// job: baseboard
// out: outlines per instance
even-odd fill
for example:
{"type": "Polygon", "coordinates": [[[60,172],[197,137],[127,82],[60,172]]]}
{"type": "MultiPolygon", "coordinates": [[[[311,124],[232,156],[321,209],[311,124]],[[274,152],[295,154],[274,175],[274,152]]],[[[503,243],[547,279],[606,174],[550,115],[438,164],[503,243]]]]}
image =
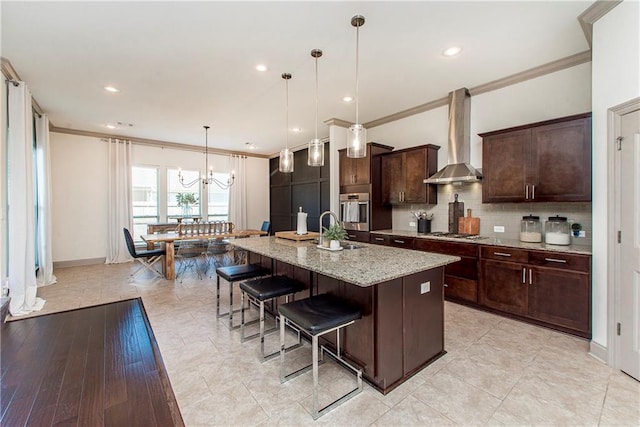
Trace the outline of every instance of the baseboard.
{"type": "Polygon", "coordinates": [[[53,262],[53,266],[54,270],[57,268],[61,268],[81,266],[100,264],[104,264],[107,258],[104,257],[100,258],[86,259],[66,261],[53,262]]]}
{"type": "Polygon", "coordinates": [[[608,364],[609,354],[608,356],[608,351],[607,347],[601,345],[593,341],[590,341],[590,347],[589,354],[593,357],[597,359],[606,364],[608,364]]]}

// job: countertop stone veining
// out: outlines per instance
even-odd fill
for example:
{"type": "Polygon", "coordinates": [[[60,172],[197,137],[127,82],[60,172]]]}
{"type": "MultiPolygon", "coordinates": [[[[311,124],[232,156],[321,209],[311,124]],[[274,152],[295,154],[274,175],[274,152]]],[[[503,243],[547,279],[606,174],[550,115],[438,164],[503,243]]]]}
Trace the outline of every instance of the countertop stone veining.
{"type": "Polygon", "coordinates": [[[565,246],[545,244],[546,243],[527,243],[517,240],[507,239],[489,238],[475,239],[477,240],[455,238],[434,236],[419,234],[415,231],[399,230],[379,230],[370,232],[373,234],[390,235],[435,240],[442,240],[463,243],[508,247],[517,249],[536,250],[555,252],[560,252],[587,255],[591,255],[592,251],[591,247],[586,245],[578,245],[574,244],[565,246]]]}
{"type": "Polygon", "coordinates": [[[232,241],[235,246],[264,256],[363,287],[368,287],[383,282],[391,280],[459,261],[460,257],[377,245],[357,242],[359,249],[348,249],[337,251],[333,251],[317,248],[316,244],[308,241],[304,242],[297,242],[271,237],[236,239],[232,241]]]}

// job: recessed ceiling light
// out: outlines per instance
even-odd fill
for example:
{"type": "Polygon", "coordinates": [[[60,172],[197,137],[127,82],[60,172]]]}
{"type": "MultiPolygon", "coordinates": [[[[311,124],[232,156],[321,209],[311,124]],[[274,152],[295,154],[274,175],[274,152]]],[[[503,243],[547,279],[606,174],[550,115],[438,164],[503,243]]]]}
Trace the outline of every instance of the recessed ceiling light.
{"type": "Polygon", "coordinates": [[[353,99],[354,98],[350,96],[346,96],[342,98],[343,101],[349,103],[347,102],[351,102],[353,99]]]}
{"type": "Polygon", "coordinates": [[[106,128],[111,129],[116,129],[117,127],[116,125],[112,124],[108,124],[104,125],[106,128]]]}
{"type": "Polygon", "coordinates": [[[268,70],[267,66],[263,64],[260,64],[256,65],[255,69],[258,71],[264,72],[268,70]]]}
{"type": "Polygon", "coordinates": [[[462,48],[458,46],[452,46],[443,51],[443,55],[449,57],[458,55],[462,50],[462,48]]]}
{"type": "Polygon", "coordinates": [[[298,127],[295,127],[291,128],[291,131],[294,132],[300,132],[301,130],[302,129],[298,127]]]}
{"type": "Polygon", "coordinates": [[[104,89],[109,92],[115,93],[120,92],[120,90],[112,86],[105,86],[104,89]]]}
{"type": "Polygon", "coordinates": [[[246,142],[245,145],[247,149],[254,150],[257,148],[254,143],[250,142],[246,142]]]}

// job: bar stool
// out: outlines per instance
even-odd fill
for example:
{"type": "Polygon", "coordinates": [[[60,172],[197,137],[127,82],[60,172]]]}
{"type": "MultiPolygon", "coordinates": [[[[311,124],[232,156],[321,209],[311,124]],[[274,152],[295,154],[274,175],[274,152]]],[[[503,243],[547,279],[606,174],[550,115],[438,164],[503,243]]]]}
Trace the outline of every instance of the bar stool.
{"type": "Polygon", "coordinates": [[[259,265],[255,264],[245,264],[241,265],[237,265],[221,267],[216,268],[216,288],[217,292],[216,297],[216,314],[218,318],[229,315],[229,329],[236,329],[240,327],[240,325],[233,325],[233,313],[241,310],[233,310],[233,290],[235,282],[242,281],[268,275],[270,274],[270,270],[259,265]],[[220,313],[220,279],[221,277],[229,283],[229,308],[227,313],[220,313]]]}
{"type": "MultiPolygon", "coordinates": [[[[289,296],[305,289],[303,284],[298,281],[289,278],[285,276],[270,276],[246,281],[240,283],[241,295],[241,342],[260,337],[261,354],[263,362],[271,359],[279,354],[279,350],[265,356],[264,341],[265,333],[269,333],[277,330],[278,316],[274,316],[277,326],[265,332],[265,311],[264,306],[266,302],[282,296],[285,296],[285,303],[289,303],[289,296]],[[259,308],[259,333],[255,333],[249,336],[245,336],[245,325],[255,323],[255,320],[250,322],[245,322],[245,306],[244,301],[245,295],[248,299],[250,304],[256,304],[259,308]]],[[[297,344],[290,346],[285,350],[291,350],[300,346],[301,342],[300,330],[297,330],[298,340],[297,344]]]]}
{"type": "Polygon", "coordinates": [[[280,314],[280,341],[281,345],[280,356],[281,363],[280,372],[281,384],[311,369],[313,373],[313,410],[312,415],[315,420],[342,403],[348,400],[362,391],[362,370],[350,365],[340,354],[340,329],[351,324],[362,317],[360,309],[345,301],[330,294],[323,294],[279,305],[278,310],[280,314]],[[320,348],[320,360],[323,360],[323,353],[326,352],[345,367],[355,372],[356,376],[357,387],[322,408],[318,408],[318,338],[323,335],[336,330],[336,354],[323,345],[320,348]],[[312,339],[312,363],[290,374],[285,374],[285,349],[284,344],[285,328],[288,323],[310,335],[312,339]]]}

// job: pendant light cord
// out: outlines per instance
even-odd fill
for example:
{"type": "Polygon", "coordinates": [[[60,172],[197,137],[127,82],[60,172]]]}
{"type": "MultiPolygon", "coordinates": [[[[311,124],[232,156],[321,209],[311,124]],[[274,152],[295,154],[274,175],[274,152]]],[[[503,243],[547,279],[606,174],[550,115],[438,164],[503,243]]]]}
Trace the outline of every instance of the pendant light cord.
{"type": "Polygon", "coordinates": [[[285,142],[286,140],[286,147],[288,151],[288,135],[289,131],[288,127],[289,119],[289,96],[288,79],[285,79],[286,87],[286,137],[285,142]]]}
{"type": "Polygon", "coordinates": [[[355,123],[358,124],[359,122],[359,32],[360,24],[356,28],[356,88],[355,92],[356,102],[356,119],[355,123]]]}
{"type": "Polygon", "coordinates": [[[318,137],[318,58],[316,55],[315,60],[315,85],[316,83],[315,92],[316,90],[315,97],[316,97],[315,102],[315,108],[316,106],[315,115],[315,138],[317,141],[318,137]]]}

